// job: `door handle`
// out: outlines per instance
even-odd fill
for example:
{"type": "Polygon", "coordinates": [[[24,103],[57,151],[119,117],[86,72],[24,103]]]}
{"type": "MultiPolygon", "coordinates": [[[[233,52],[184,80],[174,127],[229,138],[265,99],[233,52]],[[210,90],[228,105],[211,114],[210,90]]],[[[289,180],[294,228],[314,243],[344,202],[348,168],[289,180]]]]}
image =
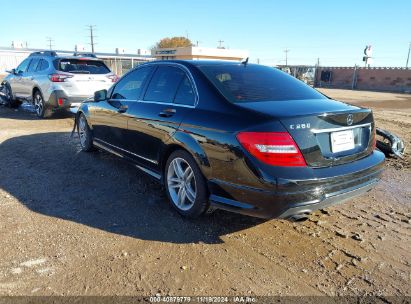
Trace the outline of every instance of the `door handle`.
{"type": "Polygon", "coordinates": [[[176,112],[176,110],[174,109],[165,109],[159,113],[159,116],[162,117],[169,117],[173,116],[176,112]]]}
{"type": "Polygon", "coordinates": [[[126,105],[121,105],[118,109],[118,111],[116,112],[120,113],[124,113],[128,110],[128,106],[126,105]]]}

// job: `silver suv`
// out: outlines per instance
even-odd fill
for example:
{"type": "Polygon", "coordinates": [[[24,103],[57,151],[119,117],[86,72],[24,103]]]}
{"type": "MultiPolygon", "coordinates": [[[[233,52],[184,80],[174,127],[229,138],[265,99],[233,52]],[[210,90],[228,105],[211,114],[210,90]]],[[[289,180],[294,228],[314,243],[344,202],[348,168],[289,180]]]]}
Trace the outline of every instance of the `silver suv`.
{"type": "Polygon", "coordinates": [[[33,103],[37,116],[42,118],[48,117],[54,112],[58,110],[67,110],[78,105],[79,103],[93,95],[95,91],[109,88],[118,78],[105,64],[102,60],[97,59],[93,54],[75,54],[72,56],[59,56],[53,51],[32,52],[17,68],[7,72],[10,74],[2,81],[3,91],[3,97],[10,106],[16,106],[20,101],[27,100],[33,103]]]}

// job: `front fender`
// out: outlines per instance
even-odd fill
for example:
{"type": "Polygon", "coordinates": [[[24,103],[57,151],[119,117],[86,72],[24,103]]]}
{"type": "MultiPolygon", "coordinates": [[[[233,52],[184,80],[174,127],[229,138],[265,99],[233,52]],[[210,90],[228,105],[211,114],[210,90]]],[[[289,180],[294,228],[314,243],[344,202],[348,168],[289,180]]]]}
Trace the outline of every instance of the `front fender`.
{"type": "Polygon", "coordinates": [[[169,142],[168,145],[172,144],[179,145],[190,153],[194,158],[205,176],[211,176],[211,167],[207,156],[204,150],[199,142],[190,134],[185,132],[178,131],[174,133],[169,142]]]}
{"type": "Polygon", "coordinates": [[[80,114],[84,114],[87,120],[87,122],[91,130],[93,129],[93,127],[91,122],[89,110],[87,101],[84,101],[79,107],[75,117],[75,118],[77,121],[80,115],[80,114]]]}

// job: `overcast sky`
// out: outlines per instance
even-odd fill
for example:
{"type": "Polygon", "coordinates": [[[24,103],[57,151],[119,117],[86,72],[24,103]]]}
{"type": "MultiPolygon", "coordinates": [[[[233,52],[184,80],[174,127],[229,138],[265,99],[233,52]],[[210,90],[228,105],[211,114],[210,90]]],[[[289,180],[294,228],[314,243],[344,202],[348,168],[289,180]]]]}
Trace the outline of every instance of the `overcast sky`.
{"type": "Polygon", "coordinates": [[[188,36],[193,42],[205,47],[216,47],[221,39],[225,47],[236,49],[248,49],[253,63],[259,58],[261,63],[271,65],[284,64],[285,54],[284,50],[288,48],[288,64],[315,64],[319,57],[321,65],[351,66],[355,64],[362,64],[362,56],[365,45],[371,44],[373,48],[374,66],[405,66],[409,42],[411,42],[411,1],[385,1],[381,0],[367,1],[319,1],[290,0],[286,1],[254,0],[216,0],[200,1],[196,0],[116,1],[89,0],[83,1],[14,0],[1,2],[2,15],[0,23],[0,46],[10,46],[12,40],[26,42],[33,48],[46,48],[47,42],[46,37],[53,37],[55,49],[72,50],[77,43],[89,47],[87,24],[96,25],[96,51],[113,53],[116,47],[123,48],[134,54],[138,48],[148,49],[165,36],[188,36]]]}

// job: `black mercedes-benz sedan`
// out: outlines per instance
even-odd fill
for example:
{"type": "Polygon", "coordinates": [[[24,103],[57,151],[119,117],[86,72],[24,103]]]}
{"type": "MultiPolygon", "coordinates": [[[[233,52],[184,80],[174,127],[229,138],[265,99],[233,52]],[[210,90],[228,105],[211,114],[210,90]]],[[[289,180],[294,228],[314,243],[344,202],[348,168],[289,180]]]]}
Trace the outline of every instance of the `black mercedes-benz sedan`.
{"type": "Polygon", "coordinates": [[[302,218],[315,210],[348,200],[370,190],[376,184],[383,169],[384,155],[375,149],[375,126],[371,110],[332,100],[300,81],[275,68],[243,62],[203,61],[158,61],[143,64],[127,73],[111,89],[96,92],[93,100],[84,102],[77,113],[78,129],[82,150],[90,151],[97,147],[131,161],[135,166],[163,183],[171,205],[183,216],[195,217],[217,208],[264,218],[302,218]]]}

